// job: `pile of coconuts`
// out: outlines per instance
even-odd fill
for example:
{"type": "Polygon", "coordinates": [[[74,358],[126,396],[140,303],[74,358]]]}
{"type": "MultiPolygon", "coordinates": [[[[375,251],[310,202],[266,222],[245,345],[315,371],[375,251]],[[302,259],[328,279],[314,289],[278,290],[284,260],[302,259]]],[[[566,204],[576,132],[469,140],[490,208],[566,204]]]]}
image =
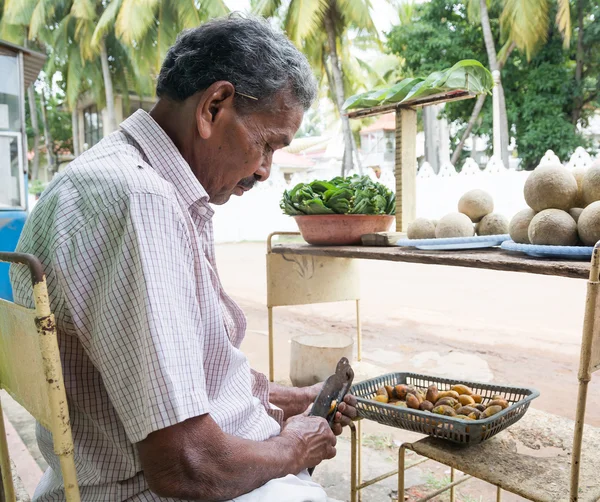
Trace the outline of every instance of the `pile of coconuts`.
{"type": "Polygon", "coordinates": [[[407,227],[407,238],[412,239],[452,238],[463,237],[501,235],[509,233],[509,222],[503,215],[493,212],[494,208],[493,197],[483,190],[475,189],[467,192],[461,197],[458,203],[458,211],[446,215],[438,221],[424,218],[417,218],[407,227]]]}
{"type": "Polygon", "coordinates": [[[597,161],[586,170],[578,168],[571,171],[559,163],[548,164],[537,167],[529,176],[524,186],[524,195],[528,208],[522,210],[513,217],[509,226],[509,234],[514,242],[524,244],[563,246],[575,246],[579,245],[594,246],[600,239],[600,161],[597,161]]]}

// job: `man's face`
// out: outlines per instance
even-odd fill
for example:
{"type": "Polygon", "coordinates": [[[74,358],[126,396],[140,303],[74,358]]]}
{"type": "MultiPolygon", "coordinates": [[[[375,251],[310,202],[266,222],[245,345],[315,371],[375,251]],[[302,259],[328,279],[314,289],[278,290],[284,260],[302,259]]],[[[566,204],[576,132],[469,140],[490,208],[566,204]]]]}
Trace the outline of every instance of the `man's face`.
{"type": "Polygon", "coordinates": [[[197,170],[196,175],[210,196],[210,202],[214,204],[223,204],[228,201],[232,194],[240,196],[254,186],[257,181],[265,181],[270,174],[273,152],[288,145],[300,126],[304,112],[302,107],[296,103],[290,105],[285,102],[293,101],[284,92],[274,97],[268,111],[263,111],[240,114],[232,105],[232,99],[249,99],[237,95],[227,97],[215,105],[216,109],[210,115],[212,119],[210,137],[198,139],[197,156],[202,168],[197,170]]]}

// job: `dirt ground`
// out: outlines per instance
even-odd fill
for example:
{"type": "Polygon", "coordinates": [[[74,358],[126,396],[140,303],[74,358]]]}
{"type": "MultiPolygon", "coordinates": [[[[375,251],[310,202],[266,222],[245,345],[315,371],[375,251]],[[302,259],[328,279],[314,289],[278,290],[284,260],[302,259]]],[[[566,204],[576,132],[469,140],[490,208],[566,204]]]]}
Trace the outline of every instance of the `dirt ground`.
{"type": "MultiPolygon", "coordinates": [[[[575,411],[578,361],[586,283],[582,280],[460,268],[370,261],[361,263],[361,294],[363,338],[363,362],[353,364],[357,375],[355,381],[393,371],[413,371],[452,377],[535,387],[542,392],[532,407],[572,419],[575,411]]],[[[265,243],[244,243],[216,246],[219,271],[225,289],[239,302],[248,317],[248,333],[242,347],[255,369],[268,373],[265,259],[265,243]]],[[[275,308],[276,381],[289,382],[290,338],[301,334],[338,333],[355,336],[355,312],[353,304],[345,303],[275,308]]],[[[396,468],[398,447],[401,442],[419,439],[419,435],[366,422],[363,426],[365,442],[363,468],[365,480],[396,468]]],[[[340,439],[337,458],[318,467],[314,476],[335,499],[348,500],[349,480],[349,441],[347,435],[340,439]]],[[[439,488],[450,474],[449,468],[428,461],[406,472],[409,501],[439,488]]],[[[16,407],[9,404],[5,412],[39,467],[44,468],[32,437],[32,424],[16,407]]],[[[495,500],[495,488],[474,479],[458,486],[456,500],[462,502],[486,502],[495,500]]],[[[396,479],[392,477],[365,490],[362,497],[365,502],[387,501],[396,496],[396,479]]],[[[586,423],[600,427],[600,378],[590,384],[586,423]]],[[[524,500],[504,493],[503,502],[524,500]]],[[[447,501],[450,497],[446,494],[433,500],[447,501]]]]}

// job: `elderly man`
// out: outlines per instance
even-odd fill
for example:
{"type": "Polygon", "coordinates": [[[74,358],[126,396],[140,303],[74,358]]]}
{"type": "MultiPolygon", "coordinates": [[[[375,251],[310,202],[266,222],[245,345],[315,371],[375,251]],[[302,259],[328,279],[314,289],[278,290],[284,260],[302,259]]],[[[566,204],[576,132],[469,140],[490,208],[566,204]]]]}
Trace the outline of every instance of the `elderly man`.
{"type": "MultiPolygon", "coordinates": [[[[259,20],[233,17],[212,21],[182,34],[167,55],[157,82],[158,103],[149,114],[139,109],[114,133],[83,154],[48,186],[27,222],[17,251],[38,255],[44,266],[57,325],[75,446],[76,465],[83,501],[129,502],[191,500],[281,501],[298,502],[326,500],[325,492],[306,475],[306,469],[335,456],[335,435],[356,413],[352,396],[340,404],[333,432],[324,420],[304,414],[320,387],[298,389],[270,385],[264,375],[254,372],[239,349],[247,325],[242,311],[224,291],[216,270],[210,204],[223,204],[234,194],[239,196],[269,176],[273,151],[290,143],[317,91],[307,59],[284,37],[259,20]]],[[[38,426],[38,442],[49,466],[36,492],[36,501],[64,501],[60,469],[49,432],[38,426]]],[[[27,272],[15,267],[12,278],[17,301],[31,306],[27,272]]]]}

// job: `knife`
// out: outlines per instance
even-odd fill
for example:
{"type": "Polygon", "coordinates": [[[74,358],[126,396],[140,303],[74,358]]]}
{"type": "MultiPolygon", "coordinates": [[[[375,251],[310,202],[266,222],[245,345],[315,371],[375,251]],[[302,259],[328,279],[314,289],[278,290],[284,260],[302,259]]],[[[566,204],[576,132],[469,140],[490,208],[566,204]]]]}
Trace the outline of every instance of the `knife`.
{"type": "MultiPolygon", "coordinates": [[[[338,407],[350,389],[354,377],[354,373],[347,358],[343,357],[337,364],[335,373],[326,379],[320,392],[315,400],[309,416],[318,416],[326,419],[331,427],[332,426],[338,407]]],[[[314,467],[307,470],[311,476],[314,470],[314,467]]]]}

